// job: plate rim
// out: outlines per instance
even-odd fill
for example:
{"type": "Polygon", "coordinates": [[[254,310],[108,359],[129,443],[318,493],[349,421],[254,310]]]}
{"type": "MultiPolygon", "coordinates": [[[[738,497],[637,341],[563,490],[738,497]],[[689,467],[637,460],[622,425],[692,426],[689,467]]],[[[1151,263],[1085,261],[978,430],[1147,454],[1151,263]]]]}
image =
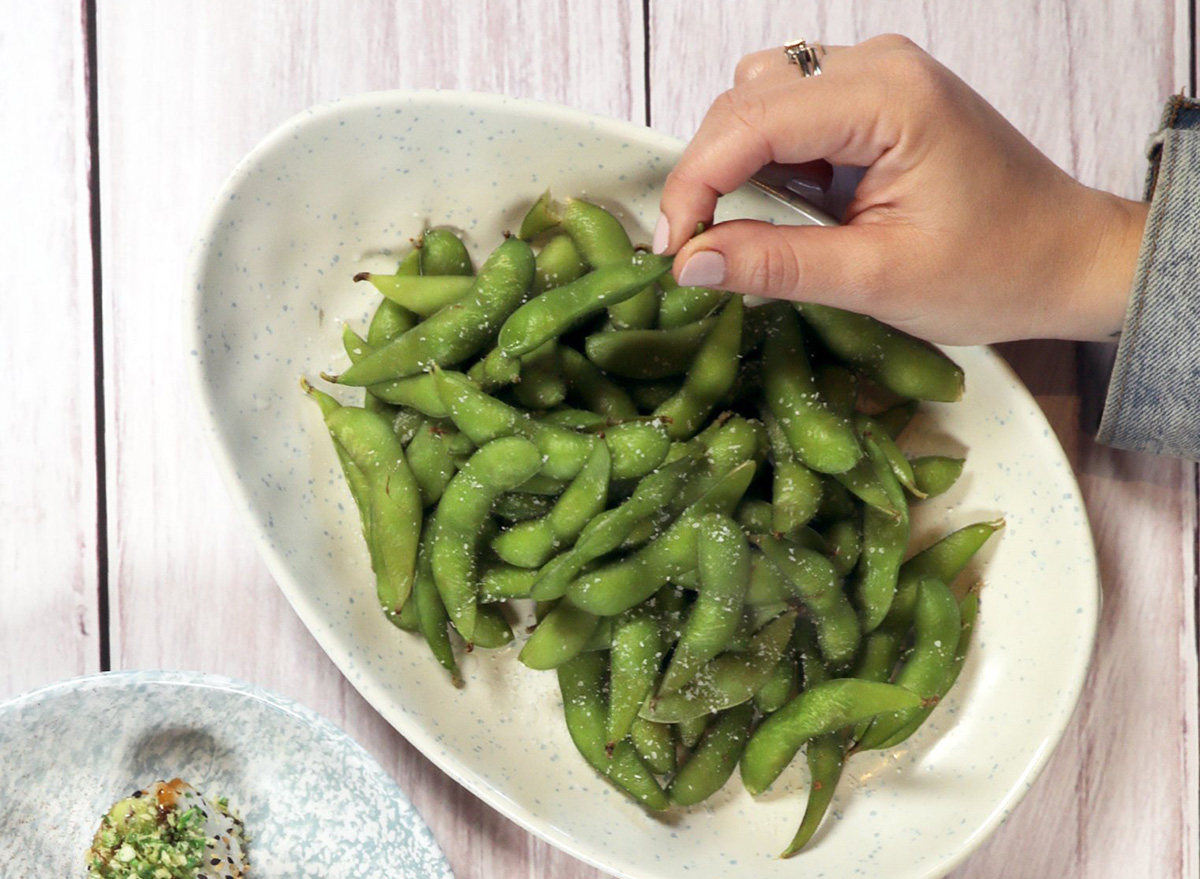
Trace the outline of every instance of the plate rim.
{"type": "MultiPolygon", "coordinates": [[[[253,544],[285,598],[340,673],[369,705],[394,729],[443,772],[490,807],[539,838],[594,867],[624,879],[663,879],[654,865],[604,859],[603,851],[561,831],[551,822],[505,796],[503,792],[441,750],[420,724],[402,713],[394,711],[380,688],[367,688],[346,671],[346,661],[313,601],[304,597],[280,552],[272,546],[252,510],[249,494],[238,477],[232,454],[221,440],[214,398],[205,379],[200,305],[207,243],[219,225],[222,209],[247,171],[291,134],[299,123],[343,111],[419,101],[491,111],[502,108],[544,121],[574,123],[674,154],[686,142],[635,122],[596,114],[551,102],[483,92],[442,89],[393,89],[363,92],[312,105],[272,128],[234,167],[211,200],[189,250],[184,278],[183,329],[185,357],[188,382],[200,405],[201,430],[227,492],[249,530],[253,544]]],[[[977,829],[944,859],[932,859],[920,879],[938,879],[962,863],[986,841],[1026,795],[1057,748],[1080,703],[1097,641],[1102,595],[1101,582],[1093,530],[1073,466],[1041,407],[1012,367],[991,346],[962,346],[960,350],[976,350],[1011,382],[1037,424],[1045,430],[1054,454],[1050,463],[1060,464],[1080,507],[1085,544],[1078,555],[1087,565],[1079,578],[1092,584],[1089,594],[1095,598],[1085,606],[1086,645],[1069,679],[1070,697],[1051,724],[1048,733],[1008,790],[977,829]]]]}

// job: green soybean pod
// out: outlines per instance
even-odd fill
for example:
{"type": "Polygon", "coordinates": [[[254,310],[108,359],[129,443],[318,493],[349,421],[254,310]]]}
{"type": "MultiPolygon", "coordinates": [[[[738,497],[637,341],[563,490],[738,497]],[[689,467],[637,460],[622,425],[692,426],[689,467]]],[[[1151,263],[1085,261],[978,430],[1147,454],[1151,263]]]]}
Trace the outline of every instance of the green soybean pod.
{"type": "Polygon", "coordinates": [[[720,653],[736,629],[741,617],[750,571],[749,548],[741,527],[727,515],[711,514],[699,519],[697,526],[705,538],[696,544],[700,591],[658,690],[662,694],[680,689],[710,660],[720,653]]]}
{"type": "Polygon", "coordinates": [[[703,738],[672,780],[666,792],[669,799],[678,805],[691,806],[703,801],[720,789],[732,774],[749,737],[754,714],[753,706],[746,703],[723,712],[711,723],[703,738]]]}
{"type": "Polygon", "coordinates": [[[513,387],[513,393],[518,403],[530,410],[547,409],[557,406],[565,400],[567,390],[566,383],[561,374],[561,365],[559,355],[559,346],[555,340],[550,340],[521,359],[520,373],[517,381],[513,387]]]}
{"type": "Polygon", "coordinates": [[[682,382],[677,379],[665,379],[649,381],[626,382],[625,386],[629,395],[640,411],[652,413],[678,392],[682,382]]]}
{"type": "Polygon", "coordinates": [[[781,859],[790,857],[801,850],[812,838],[822,821],[831,802],[845,763],[846,747],[843,735],[836,732],[814,737],[807,745],[805,755],[810,774],[810,785],[805,812],[798,829],[792,840],[780,855],[781,859]]]}
{"type": "Polygon", "coordinates": [[[557,674],[568,731],[576,747],[592,767],[619,789],[652,811],[660,811],[668,808],[669,802],[650,770],[627,739],[616,743],[611,750],[607,748],[605,722],[608,712],[604,691],[607,661],[605,655],[599,652],[586,652],[558,667],[557,674]]]}
{"type": "Polygon", "coordinates": [[[535,417],[545,423],[578,431],[591,432],[601,432],[610,423],[605,417],[589,410],[575,408],[567,406],[562,406],[539,414],[535,417]]]}
{"type": "Polygon", "coordinates": [[[763,355],[763,390],[767,403],[800,461],[817,472],[835,474],[850,470],[862,457],[863,449],[850,421],[832,412],[822,400],[809,363],[799,326],[792,312],[783,311],[765,341],[763,355]]]}
{"type": "Polygon", "coordinates": [[[897,439],[911,421],[918,409],[918,403],[914,400],[908,400],[897,404],[873,416],[875,422],[885,430],[893,440],[897,439]]]}
{"type": "Polygon", "coordinates": [[[431,560],[434,577],[446,608],[456,629],[468,643],[472,641],[477,613],[478,584],[476,555],[479,538],[496,497],[519,486],[537,471],[541,464],[541,455],[533,444],[521,438],[510,437],[495,440],[481,447],[456,474],[444,491],[439,507],[432,539],[431,560]]]}
{"type": "Polygon", "coordinates": [[[513,311],[506,319],[499,333],[498,344],[509,356],[520,356],[561,335],[583,320],[610,305],[628,298],[669,270],[673,259],[644,253],[638,253],[596,269],[569,283],[546,291],[513,311]]]}
{"type": "MultiPolygon", "coordinates": [[[[432,377],[428,375],[417,375],[372,385],[367,387],[367,400],[415,409],[422,414],[434,418],[446,418],[447,412],[437,393],[432,377]]],[[[347,324],[343,329],[343,345],[352,363],[357,363],[376,350],[376,346],[358,336],[347,324]]]]}
{"type": "Polygon", "coordinates": [[[787,611],[774,619],[753,636],[746,650],[725,652],[714,659],[681,690],[649,699],[638,712],[640,717],[667,723],[685,723],[748,702],[768,680],[790,642],[796,619],[796,611],[787,611]]]}
{"type": "Polygon", "coordinates": [[[613,382],[583,355],[569,346],[563,345],[560,354],[563,376],[567,383],[569,396],[576,398],[585,406],[607,419],[620,420],[638,417],[639,411],[625,389],[613,382]]]}
{"type": "Polygon", "coordinates": [[[903,397],[921,400],[953,402],[961,398],[964,386],[963,370],[936,347],[867,316],[807,302],[796,307],[827,348],[842,360],[864,373],[881,386],[903,397]]]}
{"type": "Polygon", "coordinates": [[[471,276],[474,272],[469,252],[466,246],[459,236],[447,228],[434,228],[426,231],[422,236],[420,249],[421,261],[421,274],[429,276],[471,276]]]}
{"type": "Polygon", "coordinates": [[[518,307],[530,288],[534,266],[534,256],[528,245],[516,238],[510,238],[496,249],[481,269],[470,292],[456,305],[443,309],[352,366],[336,379],[338,383],[350,385],[370,385],[419,373],[436,364],[443,366],[457,364],[482,350],[495,335],[506,318],[518,307]]]}
{"type": "Polygon", "coordinates": [[[856,518],[843,519],[833,522],[821,533],[826,545],[826,553],[839,576],[844,578],[852,572],[860,559],[862,548],[862,535],[861,526],[856,518]]]}
{"type": "Polygon", "coordinates": [[[470,366],[467,373],[468,378],[482,390],[488,392],[510,385],[520,379],[521,359],[509,356],[496,346],[470,366]]]}
{"type": "Polygon", "coordinates": [[[661,633],[661,622],[643,606],[618,617],[613,624],[612,645],[610,660],[610,705],[607,726],[607,742],[612,743],[623,739],[628,735],[641,707],[652,690],[659,675],[660,664],[667,648],[661,633]]]}
{"type": "Polygon", "coordinates": [[[712,714],[703,714],[672,724],[679,742],[685,749],[692,750],[698,745],[709,724],[712,714]]]}
{"type": "Polygon", "coordinates": [[[497,517],[513,522],[525,521],[547,515],[552,508],[556,499],[550,496],[521,492],[502,494],[493,505],[493,512],[497,517]]]}
{"type": "Polygon", "coordinates": [[[612,479],[617,480],[638,479],[648,474],[665,461],[672,447],[672,441],[665,426],[657,421],[634,421],[612,426],[603,431],[604,443],[610,451],[612,463],[612,479]]]}
{"type": "Polygon", "coordinates": [[[753,533],[773,533],[773,510],[771,502],[767,501],[746,499],[742,501],[738,506],[735,512],[735,519],[744,530],[753,533]]]}
{"type": "Polygon", "coordinates": [[[863,511],[862,550],[853,585],[853,593],[856,600],[863,631],[868,634],[881,624],[888,613],[896,591],[900,568],[908,543],[910,531],[908,511],[902,488],[892,472],[884,455],[873,437],[866,437],[865,443],[879,479],[884,486],[890,503],[896,508],[898,515],[892,515],[869,505],[863,511]]]}
{"type": "Polygon", "coordinates": [[[378,596],[381,606],[389,617],[399,613],[411,593],[422,520],[420,489],[407,464],[402,447],[388,419],[364,409],[342,407],[330,413],[325,420],[331,434],[365,478],[370,494],[370,542],[374,544],[373,562],[377,564],[376,575],[378,596]]]}
{"type": "MultiPolygon", "coordinates": [[[[571,236],[586,260],[596,268],[605,267],[634,253],[633,245],[619,220],[601,207],[579,199],[569,199],[562,213],[561,225],[571,236]]],[[[646,328],[653,325],[657,317],[658,305],[653,286],[648,284],[634,295],[609,308],[609,317],[615,327],[622,328],[646,328]]]]}
{"type": "Polygon", "coordinates": [[[657,775],[668,775],[674,773],[676,768],[676,745],[671,725],[662,724],[636,717],[633,722],[630,731],[630,739],[639,755],[650,769],[657,775]]]}
{"type": "Polygon", "coordinates": [[[754,796],[763,793],[790,762],[805,743],[819,735],[830,733],[878,714],[915,707],[921,703],[918,696],[896,685],[864,681],[851,678],[840,678],[827,681],[804,691],[782,708],[764,720],[747,742],[740,762],[741,776],[746,789],[754,796]]]}
{"type": "Polygon", "coordinates": [[[772,671],[770,677],[754,695],[753,702],[758,711],[764,715],[769,715],[780,708],[796,695],[799,688],[800,668],[794,656],[790,652],[786,652],[772,671]]]}
{"type": "Polygon", "coordinates": [[[420,276],[382,275],[377,273],[363,272],[355,276],[355,281],[369,281],[381,295],[412,313],[422,317],[429,317],[438,311],[463,299],[470,291],[474,283],[473,277],[418,275],[420,276]]]}
{"type": "Polygon", "coordinates": [[[697,465],[697,452],[693,449],[686,455],[644,477],[627,500],[619,506],[599,514],[581,533],[573,549],[551,560],[541,571],[532,593],[533,597],[542,600],[556,598],[564,594],[569,585],[588,563],[618,548],[638,524],[667,504],[697,465]]]}
{"type": "Polygon", "coordinates": [[[555,669],[582,652],[598,626],[599,618],[563,600],[558,602],[555,606],[538,624],[532,635],[522,649],[518,657],[527,667],[538,670],[555,669]]]}
{"type": "MultiPolygon", "coordinates": [[[[750,577],[746,595],[746,606],[754,606],[769,605],[794,600],[794,591],[777,567],[756,547],[751,547],[750,577]]],[[[750,529],[750,533],[762,533],[757,529],[750,529]]]]}
{"type": "Polygon", "coordinates": [[[409,466],[419,486],[423,503],[427,507],[436,505],[457,469],[445,433],[427,424],[424,428],[418,430],[409,444],[406,451],[409,466]]]}
{"type": "Polygon", "coordinates": [[[762,414],[774,461],[772,476],[772,523],[769,530],[782,534],[791,534],[804,526],[817,515],[824,492],[824,482],[820,476],[796,459],[778,421],[768,408],[762,414]]]}
{"type": "Polygon", "coordinates": [[[525,413],[483,392],[461,374],[435,369],[433,376],[441,399],[455,425],[478,446],[502,437],[521,436],[533,441],[544,458],[541,474],[556,480],[573,478],[583,466],[596,442],[595,438],[529,418],[525,413]]]}
{"type": "Polygon", "coordinates": [[[519,228],[518,237],[526,241],[531,241],[535,239],[559,225],[561,219],[553,203],[549,189],[538,198],[525,215],[519,228]]]}
{"type": "Polygon", "coordinates": [[[448,631],[449,618],[434,580],[429,554],[431,541],[433,517],[429,517],[425,526],[418,554],[413,593],[414,602],[417,612],[419,629],[436,660],[447,670],[455,687],[462,687],[462,677],[455,658],[448,631]]]}
{"type": "Polygon", "coordinates": [[[658,324],[661,329],[670,329],[682,326],[708,317],[725,303],[731,295],[725,291],[702,287],[682,287],[676,284],[670,275],[666,275],[658,281],[663,290],[659,306],[658,324]]]}
{"type": "Polygon", "coordinates": [[[489,649],[497,649],[505,646],[512,642],[514,637],[511,627],[499,604],[486,604],[481,602],[476,615],[476,622],[471,646],[489,649]]]}
{"type": "Polygon", "coordinates": [[[585,349],[588,359],[598,367],[612,374],[635,380],[649,380],[662,379],[685,374],[715,323],[715,319],[710,318],[671,329],[609,330],[592,334],[585,340],[585,349]]]}
{"type": "Polygon", "coordinates": [[[816,627],[822,653],[827,663],[834,667],[846,665],[853,661],[861,640],[858,618],[844,593],[832,563],[820,553],[771,536],[757,535],[753,538],[767,558],[777,566],[809,613],[810,619],[816,627]]]}
{"type": "Polygon", "coordinates": [[[577,605],[598,615],[607,616],[618,614],[649,598],[674,576],[694,569],[696,564],[696,546],[700,536],[698,521],[704,515],[711,512],[731,513],[747,489],[754,473],[754,462],[746,462],[732,471],[690,507],[662,535],[627,557],[599,568],[573,581],[568,588],[567,597],[577,605]]]}
{"type": "Polygon", "coordinates": [[[535,568],[545,564],[559,548],[572,542],[594,517],[605,509],[611,470],[611,460],[607,445],[597,442],[586,463],[546,516],[517,524],[502,532],[492,543],[492,547],[503,561],[519,567],[535,568]]]}
{"type": "Polygon", "coordinates": [[[743,299],[739,296],[728,301],[692,361],[680,390],[655,411],[655,416],[668,421],[668,433],[674,439],[686,439],[701,429],[716,403],[728,393],[737,377],[743,314],[743,299]]]}
{"type": "Polygon", "coordinates": [[[529,598],[532,585],[537,572],[532,569],[522,568],[500,563],[502,564],[490,564],[484,567],[480,576],[479,599],[481,605],[505,601],[518,598],[529,598]]]}
{"type": "Polygon", "coordinates": [[[565,285],[583,276],[587,271],[587,265],[569,235],[561,234],[550,239],[536,256],[533,289],[534,295],[539,295],[549,290],[565,285]]]}
{"type": "Polygon", "coordinates": [[[860,414],[856,419],[863,436],[870,436],[883,454],[894,476],[908,492],[918,498],[926,497],[917,484],[912,465],[885,429],[872,419],[860,414]]]}
{"type": "Polygon", "coordinates": [[[909,738],[924,722],[957,680],[964,664],[970,645],[977,618],[979,602],[978,592],[970,592],[960,604],[961,629],[954,656],[949,670],[935,699],[930,699],[931,704],[927,704],[915,710],[909,722],[901,727],[890,737],[878,746],[882,749],[892,748],[909,738]]]}
{"type": "Polygon", "coordinates": [[[917,489],[922,497],[935,497],[946,492],[956,483],[962,472],[966,459],[939,455],[932,455],[914,458],[910,462],[917,489]]]}
{"type": "MultiPolygon", "coordinates": [[[[896,678],[896,683],[919,696],[924,704],[935,704],[948,688],[946,681],[950,678],[961,629],[961,617],[956,599],[945,584],[933,578],[922,578],[919,583],[914,619],[914,634],[913,645],[896,678]]],[[[877,716],[856,743],[856,750],[877,749],[919,717],[920,705],[913,708],[877,716]]]]}

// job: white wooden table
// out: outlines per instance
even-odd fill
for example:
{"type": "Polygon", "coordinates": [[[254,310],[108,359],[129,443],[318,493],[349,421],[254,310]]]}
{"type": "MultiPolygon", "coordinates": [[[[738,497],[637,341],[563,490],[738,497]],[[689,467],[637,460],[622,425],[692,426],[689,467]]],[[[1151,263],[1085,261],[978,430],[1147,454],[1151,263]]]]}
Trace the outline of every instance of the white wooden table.
{"type": "MultiPolygon", "coordinates": [[[[0,698],[75,675],[110,669],[165,667],[206,670],[250,680],[306,703],[344,727],[391,771],[430,823],[459,878],[600,875],[526,833],[463,792],[376,716],[319,650],[270,579],[219,485],[182,376],[180,290],[185,253],[211,196],[238,159],[277,123],[310,104],[368,89],[430,87],[494,91],[560,102],[688,136],[744,52],[803,36],[841,44],[891,30],[909,34],[971,83],[1059,164],[1086,182],[1136,197],[1143,172],[1142,147],[1166,94],[1195,86],[1195,0],[1024,0],[987,4],[939,0],[791,0],[500,0],[437,3],[432,0],[37,0],[0,0],[0,372],[8,378],[0,445],[0,698]]],[[[1078,426],[1077,346],[1059,343],[1005,345],[1004,353],[1033,390],[1077,469],[1097,541],[1105,591],[1099,638],[1087,689],[1060,747],[1025,801],[955,876],[1200,877],[1197,742],[1197,466],[1098,448],[1078,426]]]]}

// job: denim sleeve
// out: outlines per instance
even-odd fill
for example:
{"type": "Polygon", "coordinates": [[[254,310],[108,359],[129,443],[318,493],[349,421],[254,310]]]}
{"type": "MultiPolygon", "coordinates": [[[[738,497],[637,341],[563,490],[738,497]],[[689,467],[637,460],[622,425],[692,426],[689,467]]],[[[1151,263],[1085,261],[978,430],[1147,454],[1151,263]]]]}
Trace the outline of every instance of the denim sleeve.
{"type": "Polygon", "coordinates": [[[1200,101],[1177,96],[1167,102],[1161,128],[1151,139],[1148,154],[1151,163],[1146,182],[1146,197],[1151,204],[1136,269],[1132,293],[1097,436],[1099,442],[1126,449],[1200,459],[1200,101]]]}

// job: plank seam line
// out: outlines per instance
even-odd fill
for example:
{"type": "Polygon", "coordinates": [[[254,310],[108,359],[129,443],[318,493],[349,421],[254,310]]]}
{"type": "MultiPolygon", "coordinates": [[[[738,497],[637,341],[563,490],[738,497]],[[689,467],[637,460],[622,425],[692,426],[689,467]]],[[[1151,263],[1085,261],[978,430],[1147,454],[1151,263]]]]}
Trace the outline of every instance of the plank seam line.
{"type": "Polygon", "coordinates": [[[95,435],[97,527],[96,542],[98,631],[100,671],[111,671],[110,613],[109,598],[107,501],[106,480],[104,331],[103,321],[99,147],[97,16],[96,0],[83,0],[83,11],[86,58],[85,71],[87,91],[89,164],[88,169],[89,215],[92,273],[94,431],[95,435]]]}
{"type": "Polygon", "coordinates": [[[651,0],[642,0],[643,20],[643,78],[644,100],[644,123],[647,127],[651,126],[651,30],[651,11],[650,6],[651,0]]]}

